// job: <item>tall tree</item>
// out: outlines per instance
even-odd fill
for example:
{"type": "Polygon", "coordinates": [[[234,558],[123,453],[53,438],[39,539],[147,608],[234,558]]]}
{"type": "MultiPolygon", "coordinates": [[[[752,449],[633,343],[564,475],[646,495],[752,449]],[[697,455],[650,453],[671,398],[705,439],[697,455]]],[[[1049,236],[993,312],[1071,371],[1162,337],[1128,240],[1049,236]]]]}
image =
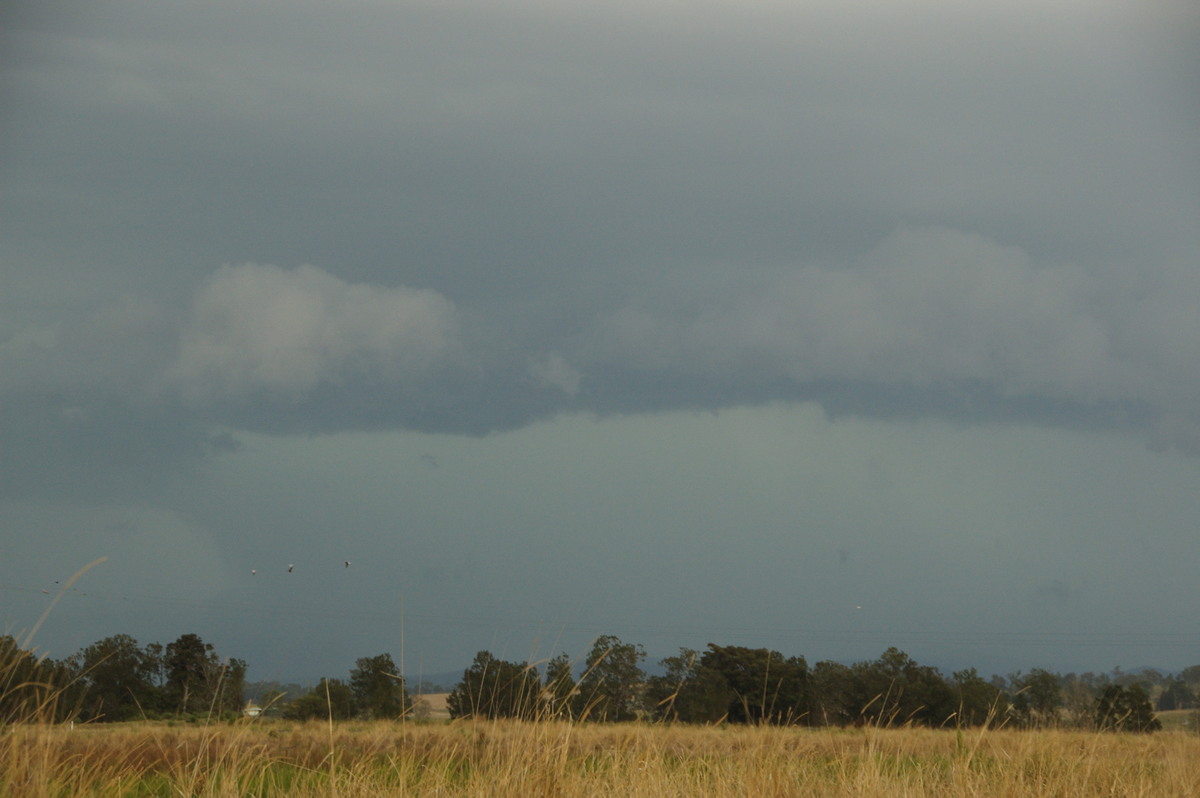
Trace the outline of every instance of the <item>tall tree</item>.
{"type": "Polygon", "coordinates": [[[508,718],[535,718],[540,710],[541,684],[536,670],[531,665],[500,660],[488,651],[477,652],[471,667],[465,671],[462,679],[448,697],[447,704],[451,717],[508,718]]]}
{"type": "Polygon", "coordinates": [[[734,700],[734,694],[721,674],[702,665],[699,651],[683,647],[678,654],[659,661],[664,673],[647,678],[645,702],[655,720],[676,721],[691,723],[714,723],[726,719],[730,703],[734,700]]]}
{"type": "Polygon", "coordinates": [[[820,661],[813,667],[810,677],[810,717],[814,724],[820,724],[842,726],[853,722],[860,717],[863,707],[859,697],[862,691],[858,689],[855,683],[855,675],[850,666],[832,661],[820,661]]]}
{"type": "Polygon", "coordinates": [[[86,720],[119,721],[140,717],[156,708],[157,701],[152,680],[153,665],[151,658],[130,635],[118,634],[93,643],[75,655],[75,665],[86,694],[81,709],[81,716],[86,720]]]}
{"type": "Polygon", "coordinates": [[[248,666],[245,660],[234,658],[220,661],[218,668],[214,704],[220,711],[238,713],[242,711],[245,705],[245,676],[248,666]]]}
{"type": "Polygon", "coordinates": [[[973,667],[965,670],[958,671],[953,674],[953,687],[958,706],[958,726],[978,726],[1003,720],[1000,703],[1002,699],[1001,691],[995,686],[981,677],[973,667]]]}
{"type": "Polygon", "coordinates": [[[601,635],[595,642],[585,661],[585,668],[578,685],[576,717],[605,721],[622,721],[635,719],[641,707],[641,695],[646,675],[639,666],[647,654],[639,644],[626,644],[614,635],[601,635]]]}
{"type": "Polygon", "coordinates": [[[937,726],[952,720],[958,709],[958,701],[952,688],[935,668],[920,665],[904,652],[891,646],[876,661],[855,663],[852,667],[851,705],[859,709],[855,720],[880,725],[919,724],[937,726]]]}
{"type": "Polygon", "coordinates": [[[247,663],[237,659],[221,662],[212,645],[204,642],[198,635],[188,633],[168,644],[163,655],[163,667],[166,677],[166,709],[178,713],[202,713],[240,710],[244,702],[244,679],[247,663]]]}
{"type": "Polygon", "coordinates": [[[730,699],[725,709],[728,720],[735,723],[751,723],[792,724],[806,722],[808,711],[808,667],[804,658],[786,658],[779,652],[766,649],[753,649],[737,646],[720,646],[710,643],[700,662],[701,669],[720,676],[728,689],[730,699]]]}
{"type": "Polygon", "coordinates": [[[373,657],[359,658],[350,674],[350,685],[355,697],[359,712],[375,719],[401,718],[411,710],[411,702],[402,677],[390,654],[384,653],[373,657]]]}
{"type": "Polygon", "coordinates": [[[545,710],[551,717],[572,718],[572,704],[576,691],[576,684],[572,671],[571,661],[566,653],[561,653],[548,661],[544,670],[542,694],[546,703],[545,710]]]}
{"type": "Polygon", "coordinates": [[[1097,701],[1096,716],[1096,726],[1102,730],[1117,731],[1148,732],[1161,730],[1161,723],[1155,716],[1147,691],[1139,684],[1124,686],[1118,684],[1111,684],[1103,690],[1097,701]]]}
{"type": "Polygon", "coordinates": [[[1011,708],[1015,720],[1021,725],[1029,727],[1045,727],[1058,725],[1060,718],[1060,711],[1063,701],[1060,676],[1039,668],[1034,668],[1027,674],[1015,674],[1009,678],[1010,688],[1014,691],[1010,699],[1011,708]]]}
{"type": "Polygon", "coordinates": [[[75,715],[80,699],[77,680],[73,678],[76,670],[70,662],[58,662],[38,657],[23,647],[11,635],[1,635],[0,640],[0,723],[51,720],[61,720],[75,715]]]}

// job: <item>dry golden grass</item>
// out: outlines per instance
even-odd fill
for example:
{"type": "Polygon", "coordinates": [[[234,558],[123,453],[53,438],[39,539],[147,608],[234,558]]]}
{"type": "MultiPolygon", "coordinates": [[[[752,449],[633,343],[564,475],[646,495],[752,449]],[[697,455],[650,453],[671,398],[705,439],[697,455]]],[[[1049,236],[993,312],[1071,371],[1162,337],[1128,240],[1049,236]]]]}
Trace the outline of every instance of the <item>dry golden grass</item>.
{"type": "Polygon", "coordinates": [[[625,796],[1057,796],[1194,796],[1200,788],[1200,737],[1174,731],[1150,736],[1058,731],[879,729],[839,730],[499,722],[294,724],[256,721],[233,725],[179,726],[152,723],[76,727],[33,724],[10,726],[0,738],[0,796],[340,796],[625,796]]]}

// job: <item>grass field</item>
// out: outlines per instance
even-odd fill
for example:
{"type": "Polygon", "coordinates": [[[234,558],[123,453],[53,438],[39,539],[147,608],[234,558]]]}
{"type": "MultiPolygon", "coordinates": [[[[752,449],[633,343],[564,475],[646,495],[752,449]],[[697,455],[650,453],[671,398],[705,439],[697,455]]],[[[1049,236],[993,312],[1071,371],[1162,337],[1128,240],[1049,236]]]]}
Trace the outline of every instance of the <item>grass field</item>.
{"type": "Polygon", "coordinates": [[[1171,731],[1189,731],[1200,734],[1200,710],[1192,709],[1184,710],[1161,711],[1155,714],[1161,723],[1164,730],[1171,731]]]}
{"type": "Polygon", "coordinates": [[[940,796],[1179,796],[1194,796],[1200,788],[1200,736],[1183,732],[1133,735],[1062,731],[756,728],[501,722],[301,724],[257,720],[230,724],[198,725],[151,723],[78,726],[25,723],[7,727],[0,739],[0,796],[404,796],[940,796]]]}

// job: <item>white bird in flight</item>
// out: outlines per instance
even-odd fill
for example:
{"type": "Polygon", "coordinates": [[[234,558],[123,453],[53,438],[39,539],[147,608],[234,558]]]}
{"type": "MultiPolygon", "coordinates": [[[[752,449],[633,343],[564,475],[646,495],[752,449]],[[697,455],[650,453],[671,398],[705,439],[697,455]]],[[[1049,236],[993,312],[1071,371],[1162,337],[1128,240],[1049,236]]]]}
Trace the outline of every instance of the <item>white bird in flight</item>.
{"type": "Polygon", "coordinates": [[[292,573],[294,568],[294,564],[289,564],[288,569],[288,573],[292,573]]]}

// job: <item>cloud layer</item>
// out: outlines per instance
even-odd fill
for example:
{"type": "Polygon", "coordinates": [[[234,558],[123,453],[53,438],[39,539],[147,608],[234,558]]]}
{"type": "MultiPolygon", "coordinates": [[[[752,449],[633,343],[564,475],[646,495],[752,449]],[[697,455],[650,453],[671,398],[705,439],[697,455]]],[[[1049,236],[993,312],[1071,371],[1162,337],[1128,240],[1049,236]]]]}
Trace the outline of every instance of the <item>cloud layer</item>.
{"type": "Polygon", "coordinates": [[[966,391],[1148,427],[1163,441],[1196,423],[1197,323],[1186,298],[1196,292],[1194,101],[1182,90],[1180,32],[1197,24],[1188,8],[1163,1],[1136,13],[1115,2],[1049,9],[1035,3],[898,9],[886,4],[757,4],[752,15],[716,2],[682,15],[673,6],[572,8],[509,2],[457,10],[432,4],[360,4],[334,21],[297,5],[285,20],[242,9],[230,25],[217,7],[150,11],[117,3],[111,19],[80,5],[77,17],[18,15],[8,35],[14,157],[5,159],[6,282],[30,303],[10,302],[0,335],[0,385],[15,395],[50,397],[75,416],[100,401],[203,418],[203,423],[299,430],[401,427],[477,432],[520,425],[564,409],[608,412],[815,397],[838,409],[941,413],[966,391]],[[57,288],[32,278],[53,261],[57,288]],[[139,25],[112,24],[124,12],[139,25]]]}
{"type": "MultiPolygon", "coordinates": [[[[805,266],[754,275],[742,281],[699,291],[688,285],[689,275],[678,274],[658,291],[621,307],[603,322],[596,346],[610,358],[648,372],[690,372],[713,380],[746,379],[765,384],[782,379],[798,384],[834,381],[942,392],[980,383],[1006,395],[1043,398],[1080,405],[1142,403],[1162,408],[1185,399],[1186,387],[1170,377],[1168,363],[1149,363],[1129,350],[1150,343],[1139,338],[1142,326],[1173,300],[1169,294],[1144,297],[1146,318],[1114,319],[1106,311],[1106,303],[1128,299],[1104,294],[1111,289],[1079,265],[1038,265],[1019,247],[1002,245],[978,235],[948,229],[904,227],[882,241],[856,263],[841,267],[805,266]]],[[[1180,326],[1149,346],[1166,348],[1172,335],[1194,336],[1197,325],[1180,317],[1180,326]]]]}
{"type": "Polygon", "coordinates": [[[1072,413],[1085,423],[1140,428],[1158,444],[1189,448],[1200,413],[1200,323],[1187,298],[1200,292],[1200,277],[1190,270],[1163,267],[1138,284],[1073,263],[1037,262],[1022,248],[951,228],[904,225],[850,262],[741,270],[725,266],[666,269],[572,320],[573,330],[556,337],[523,340],[524,318],[505,330],[485,305],[466,315],[438,291],[347,282],[316,266],[241,265],[220,267],[174,310],[162,299],[127,299],[75,323],[19,331],[0,348],[6,389],[15,396],[52,397],[64,422],[96,421],[100,405],[136,412],[193,414],[198,422],[257,428],[262,408],[289,408],[283,429],[350,429],[389,426],[477,432],[523,424],[563,410],[620,411],[656,408],[655,385],[670,402],[672,384],[705,391],[682,404],[716,409],[731,403],[817,397],[838,413],[838,391],[859,390],[878,399],[850,409],[855,412],[972,416],[985,421],[1015,403],[1053,423],[1072,413]],[[330,405],[352,405],[357,412],[330,414],[330,405]],[[1001,406],[971,404],[985,395],[1001,406]]]}

